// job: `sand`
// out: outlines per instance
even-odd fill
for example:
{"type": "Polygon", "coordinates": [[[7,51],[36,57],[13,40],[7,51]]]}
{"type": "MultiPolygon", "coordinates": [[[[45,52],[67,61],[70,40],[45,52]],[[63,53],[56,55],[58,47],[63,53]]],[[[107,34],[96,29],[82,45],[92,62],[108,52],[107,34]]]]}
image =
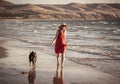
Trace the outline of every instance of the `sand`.
{"type": "MultiPolygon", "coordinates": [[[[4,57],[5,58],[0,58],[0,84],[28,84],[31,82],[34,84],[53,84],[54,81],[52,80],[55,78],[56,74],[56,59],[55,55],[48,54],[41,51],[36,50],[38,57],[36,67],[37,68],[32,69],[29,67],[28,58],[29,52],[32,50],[28,49],[24,49],[12,46],[9,45],[9,41],[5,41],[4,44],[0,43],[1,47],[0,48],[0,53],[2,57],[4,57]]],[[[64,73],[61,75],[63,75],[62,79],[64,82],[64,84],[118,84],[120,83],[119,76],[113,75],[109,73],[103,72],[101,70],[97,70],[93,67],[87,66],[88,65],[79,64],[72,60],[71,62],[70,59],[66,58],[65,65],[63,69],[64,73]]],[[[76,60],[78,59],[73,59],[76,60]]],[[[49,50],[48,52],[50,52],[49,50]]]]}

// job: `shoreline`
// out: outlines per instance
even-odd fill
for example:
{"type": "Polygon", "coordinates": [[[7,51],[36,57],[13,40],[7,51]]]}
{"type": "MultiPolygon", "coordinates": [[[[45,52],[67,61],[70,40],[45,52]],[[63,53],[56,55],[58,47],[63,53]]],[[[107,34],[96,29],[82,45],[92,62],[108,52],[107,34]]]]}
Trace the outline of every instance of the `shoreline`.
{"type": "MultiPolygon", "coordinates": [[[[0,72],[1,80],[0,79],[1,84],[16,84],[16,82],[18,82],[18,84],[28,83],[29,69],[30,69],[28,63],[28,58],[25,56],[29,54],[28,52],[29,50],[22,49],[20,48],[16,48],[12,46],[5,45],[5,46],[8,50],[8,57],[5,59],[1,60],[1,68],[0,72]],[[2,76],[6,76],[2,78],[2,76]],[[15,60],[17,61],[12,61],[15,60]]],[[[75,84],[93,84],[91,83],[98,84],[119,84],[119,77],[117,77],[109,73],[105,73],[95,69],[95,68],[73,62],[72,60],[70,61],[68,57],[65,62],[65,82],[67,82],[67,84],[71,84],[71,82],[75,82],[75,84]],[[71,78],[71,76],[72,75],[75,77],[71,78]],[[79,78],[80,78],[80,80],[76,80],[79,78]],[[77,73],[74,72],[76,71],[77,73]]],[[[35,80],[35,82],[47,84],[52,84],[52,76],[53,78],[55,73],[56,67],[56,57],[51,55],[44,52],[41,52],[37,51],[38,58],[37,63],[36,70],[37,72],[35,73],[37,76],[35,80]],[[45,61],[49,59],[49,61],[45,61]],[[44,80],[48,80],[48,82],[46,81],[44,80]]],[[[5,48],[3,47],[0,47],[1,50],[3,55],[7,53],[5,48]]],[[[1,42],[3,43],[0,43],[1,46],[5,42],[1,42]]],[[[78,59],[74,60],[77,61],[78,59]]],[[[83,61],[85,61],[84,59],[83,61]]]]}
{"type": "Polygon", "coordinates": [[[93,19],[14,19],[16,18],[10,19],[12,18],[3,19],[1,18],[0,20],[34,20],[47,21],[120,21],[120,18],[116,19],[100,19],[102,20],[99,19],[95,19],[97,20],[93,19]]]}
{"type": "Polygon", "coordinates": [[[77,64],[87,66],[92,68],[96,70],[101,72],[110,74],[118,78],[120,78],[120,71],[119,73],[120,69],[119,67],[120,59],[110,58],[111,59],[107,58],[108,59],[102,58],[103,59],[97,58],[67,58],[71,61],[72,61],[77,64]]]}

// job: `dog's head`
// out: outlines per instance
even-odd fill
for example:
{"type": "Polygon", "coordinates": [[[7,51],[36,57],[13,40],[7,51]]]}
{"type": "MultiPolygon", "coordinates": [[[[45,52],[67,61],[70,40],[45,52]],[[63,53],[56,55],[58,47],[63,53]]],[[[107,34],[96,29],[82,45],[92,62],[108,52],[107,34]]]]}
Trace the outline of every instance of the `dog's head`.
{"type": "Polygon", "coordinates": [[[36,57],[37,56],[35,51],[31,51],[29,55],[31,57],[32,56],[36,57]]]}
{"type": "Polygon", "coordinates": [[[36,54],[36,52],[34,51],[31,52],[32,54],[36,54]]]}

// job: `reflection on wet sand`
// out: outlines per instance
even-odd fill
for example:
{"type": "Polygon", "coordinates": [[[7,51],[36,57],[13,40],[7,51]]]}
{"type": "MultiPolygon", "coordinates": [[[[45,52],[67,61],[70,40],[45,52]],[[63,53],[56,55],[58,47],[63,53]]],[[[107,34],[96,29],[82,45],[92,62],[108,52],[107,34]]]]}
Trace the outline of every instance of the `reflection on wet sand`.
{"type": "Polygon", "coordinates": [[[31,67],[33,68],[30,68],[28,76],[28,80],[29,84],[35,84],[36,72],[35,67],[31,67]]]}
{"type": "Polygon", "coordinates": [[[57,66],[55,77],[53,77],[53,84],[65,84],[64,81],[64,67],[61,68],[61,70],[59,66],[57,66]]]}

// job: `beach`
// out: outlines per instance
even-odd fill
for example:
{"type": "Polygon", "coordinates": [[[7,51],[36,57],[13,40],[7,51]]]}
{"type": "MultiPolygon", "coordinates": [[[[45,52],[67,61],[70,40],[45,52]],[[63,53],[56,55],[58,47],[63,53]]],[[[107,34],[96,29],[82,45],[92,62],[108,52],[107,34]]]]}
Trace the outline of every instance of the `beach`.
{"type": "MultiPolygon", "coordinates": [[[[62,21],[59,22],[59,21],[55,23],[55,21],[51,22],[47,21],[17,21],[15,20],[11,21],[7,20],[9,21],[0,21],[0,54],[1,54],[0,59],[0,83],[3,84],[28,84],[32,81],[33,83],[34,84],[54,84],[54,79],[56,75],[57,66],[56,65],[56,56],[54,52],[54,46],[50,46],[55,34],[56,28],[62,21]],[[31,51],[36,51],[37,55],[37,63],[35,68],[31,71],[32,70],[29,64],[28,56],[31,51]],[[30,72],[32,75],[32,80],[29,79],[30,77],[30,72]],[[46,32],[47,28],[49,30],[46,32]]],[[[119,41],[120,43],[119,33],[117,30],[119,29],[119,25],[117,23],[111,24],[111,26],[113,27],[108,26],[110,24],[106,23],[102,24],[102,26],[100,22],[93,23],[87,26],[85,26],[86,23],[89,24],[89,22],[82,22],[82,20],[79,26],[78,23],[80,22],[71,23],[73,22],[67,22],[65,23],[69,25],[68,36],[68,46],[66,54],[65,62],[65,66],[62,70],[62,79],[64,82],[64,84],[119,84],[120,82],[120,70],[119,66],[120,60],[120,46],[119,41]],[[103,26],[107,26],[103,29],[100,28],[103,27],[103,26]],[[100,27],[97,27],[99,23],[100,27]],[[111,31],[116,31],[116,32],[115,33],[111,31]],[[97,26],[94,25],[96,24],[97,26]]],[[[57,73],[61,73],[60,71],[57,73]]]]}
{"type": "MultiPolygon", "coordinates": [[[[1,84],[16,84],[17,81],[17,84],[28,84],[28,75],[30,67],[29,67],[27,55],[26,51],[21,49],[12,48],[8,48],[8,50],[7,51],[10,56],[12,55],[14,57],[8,57],[1,59],[0,64],[1,64],[0,75],[1,75],[0,78],[1,84]],[[19,56],[14,56],[16,54],[19,56]]],[[[102,84],[118,84],[120,83],[119,76],[117,77],[113,75],[104,72],[98,71],[100,70],[95,70],[95,69],[88,66],[87,66],[80,64],[80,65],[70,61],[67,58],[66,61],[64,69],[64,73],[65,77],[64,78],[65,84],[102,84]]],[[[35,82],[37,83],[48,84],[52,84],[53,82],[53,77],[55,76],[56,68],[56,58],[53,56],[48,55],[43,53],[40,53],[38,50],[37,53],[39,57],[38,57],[36,69],[36,77],[35,82]]],[[[4,55],[5,53],[6,52],[1,53],[4,55]]],[[[110,71],[113,72],[115,71],[110,71]]],[[[113,67],[114,69],[114,66],[113,67]]]]}

